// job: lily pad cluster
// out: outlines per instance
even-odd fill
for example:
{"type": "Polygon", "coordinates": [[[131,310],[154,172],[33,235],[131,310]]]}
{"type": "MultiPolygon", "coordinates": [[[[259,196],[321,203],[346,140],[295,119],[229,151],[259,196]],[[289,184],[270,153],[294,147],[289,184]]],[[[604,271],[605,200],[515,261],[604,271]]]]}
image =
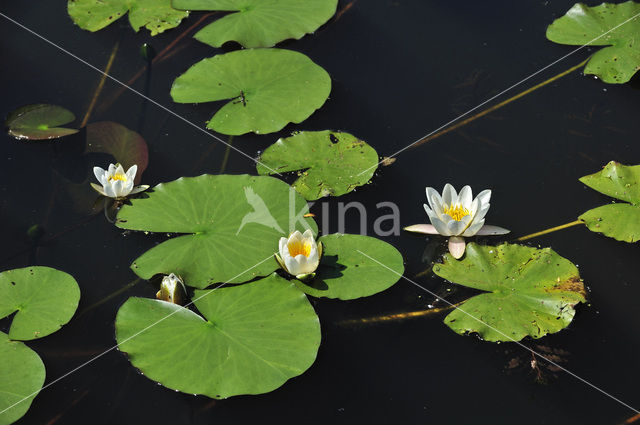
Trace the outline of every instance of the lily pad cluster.
{"type": "Polygon", "coordinates": [[[317,235],[317,226],[312,217],[304,217],[309,209],[304,198],[287,184],[273,177],[240,175],[203,175],[160,184],[148,192],[146,197],[131,200],[131,204],[122,206],[116,223],[119,228],[177,235],[142,254],[132,265],[132,270],[142,278],[149,279],[155,275],[174,273],[181,276],[185,285],[199,289],[191,294],[193,308],[185,307],[158,300],[131,298],[121,308],[115,321],[119,348],[128,354],[131,362],[147,376],[172,389],[220,398],[243,394],[256,394],[270,391],[309,368],[315,359],[320,341],[319,321],[306,295],[348,300],[375,294],[392,286],[404,272],[403,259],[399,252],[389,244],[368,236],[335,234],[320,237],[324,252],[314,278],[304,282],[294,279],[283,273],[275,257],[280,237],[287,236],[291,231],[308,229],[317,235]],[[385,264],[389,269],[381,266],[369,257],[385,264]]]}
{"type": "Polygon", "coordinates": [[[623,202],[614,203],[598,207],[585,212],[579,217],[591,231],[600,233],[617,240],[633,243],[640,240],[640,165],[626,166],[611,160],[600,172],[580,178],[581,182],[593,189],[623,202]]]}
{"type": "Polygon", "coordinates": [[[504,244],[496,246],[481,246],[471,242],[467,248],[465,258],[456,261],[450,254],[446,255],[442,264],[436,264],[432,269],[438,276],[460,285],[484,292],[468,299],[445,317],[444,321],[451,329],[460,334],[475,333],[486,341],[518,341],[527,336],[538,338],[560,331],[570,324],[575,314],[574,306],[585,301],[586,292],[576,266],[549,248],[539,249],[512,244],[504,244]]]}
{"type": "Polygon", "coordinates": [[[621,4],[604,3],[591,7],[581,3],[577,3],[563,16],[555,21],[548,27],[546,35],[549,40],[561,44],[581,46],[585,45],[594,46],[606,46],[592,55],[583,72],[595,75],[607,83],[619,84],[628,82],[640,67],[640,54],[638,46],[637,35],[640,30],[640,4],[630,0],[621,4]]]}
{"type": "Polygon", "coordinates": [[[25,414],[44,383],[45,377],[45,367],[37,353],[32,350],[22,342],[38,339],[54,333],[70,320],[77,308],[80,296],[80,290],[74,278],[68,274],[49,267],[35,266],[5,271],[0,274],[0,319],[14,314],[8,334],[0,332],[0,413],[0,425],[13,423],[25,414]]]}

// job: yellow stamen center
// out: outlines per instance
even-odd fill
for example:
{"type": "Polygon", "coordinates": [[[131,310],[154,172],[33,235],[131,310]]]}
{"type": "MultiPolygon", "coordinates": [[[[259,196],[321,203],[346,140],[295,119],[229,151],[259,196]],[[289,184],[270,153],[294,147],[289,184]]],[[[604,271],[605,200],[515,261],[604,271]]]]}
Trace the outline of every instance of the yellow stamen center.
{"type": "Polygon", "coordinates": [[[111,181],[117,180],[125,182],[127,181],[127,178],[125,174],[115,174],[111,176],[110,175],[108,179],[111,181]]]}
{"type": "Polygon", "coordinates": [[[463,217],[470,215],[470,211],[460,205],[449,205],[451,206],[446,206],[445,205],[443,213],[448,215],[452,217],[455,221],[461,221],[463,217]]]}
{"type": "Polygon", "coordinates": [[[311,251],[312,245],[311,243],[306,241],[304,242],[297,241],[293,241],[288,244],[289,254],[294,257],[301,254],[305,256],[305,257],[309,257],[311,251]]]}

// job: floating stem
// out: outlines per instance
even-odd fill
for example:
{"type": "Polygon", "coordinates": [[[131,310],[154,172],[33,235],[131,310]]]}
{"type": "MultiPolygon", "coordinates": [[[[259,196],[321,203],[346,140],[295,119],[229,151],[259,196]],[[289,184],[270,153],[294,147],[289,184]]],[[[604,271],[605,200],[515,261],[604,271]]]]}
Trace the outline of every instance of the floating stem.
{"type": "Polygon", "coordinates": [[[517,238],[516,241],[522,241],[530,239],[539,236],[551,233],[557,231],[572,227],[577,225],[584,224],[584,222],[580,220],[575,221],[558,226],[554,227],[538,232],[517,238]]]}

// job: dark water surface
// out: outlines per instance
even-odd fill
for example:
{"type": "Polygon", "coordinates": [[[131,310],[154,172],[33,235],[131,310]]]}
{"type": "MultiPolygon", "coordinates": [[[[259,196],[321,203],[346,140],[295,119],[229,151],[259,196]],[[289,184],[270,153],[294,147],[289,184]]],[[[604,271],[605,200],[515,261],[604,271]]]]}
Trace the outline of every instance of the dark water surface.
{"type": "MultiPolygon", "coordinates": [[[[494,344],[455,334],[442,323],[443,314],[373,325],[343,325],[345,320],[425,309],[434,298],[405,280],[379,295],[351,302],[312,300],[322,323],[323,340],[316,363],[304,374],[269,394],[217,401],[174,392],[140,375],[116,349],[40,393],[21,424],[223,424],[270,423],[295,424],[357,423],[446,424],[619,424],[635,413],[564,372],[545,373],[546,384],[539,383],[530,365],[531,354],[513,344],[494,344]]],[[[292,130],[344,129],[366,140],[382,155],[389,155],[572,50],[546,41],[545,26],[568,9],[574,1],[359,0],[339,18],[299,41],[282,43],[282,47],[304,52],[329,72],[334,82],[330,100],[302,125],[288,126],[281,134],[237,137],[233,144],[253,156],[292,130]]],[[[629,164],[640,163],[640,93],[632,85],[612,86],[575,72],[462,129],[399,155],[397,163],[380,171],[371,184],[337,200],[328,200],[332,232],[336,230],[337,202],[362,201],[368,208],[369,232],[376,217],[389,211],[376,209],[377,202],[394,201],[400,208],[402,225],[424,222],[424,186],[471,185],[475,192],[488,187],[494,191],[487,222],[512,229],[514,237],[569,222],[588,209],[611,201],[577,181],[614,159],[629,164]]],[[[128,264],[162,237],[124,233],[99,215],[91,219],[80,189],[94,164],[108,165],[108,156],[82,157],[71,139],[60,144],[18,142],[3,134],[0,213],[1,230],[0,269],[46,264],[73,274],[83,291],[79,312],[136,279],[128,264]],[[33,250],[25,232],[34,223],[45,227],[47,244],[33,250]]],[[[525,343],[535,349],[554,350],[567,369],[639,409],[640,337],[638,246],[614,241],[579,226],[532,240],[532,244],[548,246],[580,266],[581,274],[590,290],[590,305],[581,306],[572,325],[558,334],[525,343]]],[[[0,112],[4,115],[22,104],[43,103],[60,104],[75,112],[80,123],[101,75],[0,17],[0,112]]],[[[150,147],[150,164],[142,179],[149,185],[185,176],[219,172],[226,147],[128,91],[107,109],[103,105],[120,87],[107,81],[91,121],[114,120],[142,133],[150,147]]],[[[111,74],[125,82],[146,64],[138,51],[145,41],[160,51],[203,14],[194,14],[178,28],[153,38],[144,30],[135,35],[125,19],[95,34],[78,29],[67,16],[65,0],[2,1],[0,11],[98,67],[103,69],[116,42],[120,44],[111,74]]],[[[153,296],[156,288],[144,282],[73,320],[55,335],[27,344],[43,358],[49,382],[114,345],[113,319],[119,306],[131,295],[153,296]]],[[[198,60],[219,52],[188,37],[176,45],[175,53],[133,86],[202,127],[217,105],[173,105],[168,94],[173,79],[198,60]]],[[[403,253],[410,279],[426,268],[422,261],[426,239],[405,233],[385,238],[403,253]]],[[[512,95],[581,62],[590,53],[585,49],[527,82],[512,95]]],[[[232,151],[225,172],[256,174],[252,162],[232,151]]],[[[445,294],[447,286],[439,278],[424,276],[414,280],[430,290],[445,294]]],[[[347,232],[359,232],[356,212],[347,220],[347,232]]],[[[312,207],[320,223],[321,202],[312,207]]]]}

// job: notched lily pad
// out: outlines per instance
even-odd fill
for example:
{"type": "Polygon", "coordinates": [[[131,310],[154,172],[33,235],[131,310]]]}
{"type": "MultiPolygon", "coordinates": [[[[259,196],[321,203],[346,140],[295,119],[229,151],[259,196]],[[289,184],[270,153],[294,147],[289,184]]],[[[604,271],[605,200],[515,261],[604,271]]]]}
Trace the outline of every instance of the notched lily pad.
{"type": "Polygon", "coordinates": [[[331,80],[326,71],[301,53],[280,49],[247,49],[219,55],[198,62],[174,81],[171,91],[173,100],[178,103],[200,103],[224,100],[231,100],[218,111],[207,124],[208,128],[224,134],[238,135],[250,132],[261,133],[272,133],[280,130],[290,122],[299,123],[303,121],[324,104],[331,90],[331,80]]]}
{"type": "Polygon", "coordinates": [[[293,284],[274,274],[258,281],[238,286],[196,291],[194,295],[195,305],[204,318],[189,309],[163,301],[131,297],[119,310],[116,319],[116,336],[120,350],[128,354],[131,363],[148,377],[170,388],[191,394],[201,394],[214,398],[225,398],[237,395],[266,393],[283,385],[288,379],[300,375],[311,366],[315,359],[321,338],[319,320],[308,300],[293,284]]]}
{"type": "Polygon", "coordinates": [[[118,123],[112,122],[97,122],[86,125],[87,152],[97,152],[110,154],[126,170],[133,165],[137,165],[137,171],[135,179],[136,184],[140,183],[142,175],[148,165],[148,148],[146,143],[140,134],[118,123]]]}
{"type": "Polygon", "coordinates": [[[629,203],[619,203],[606,205],[589,210],[579,217],[591,231],[602,233],[617,240],[633,243],[640,240],[640,165],[626,166],[611,160],[600,172],[580,178],[581,182],[595,190],[604,194],[629,203]]]}
{"type": "Polygon", "coordinates": [[[306,282],[294,280],[297,287],[304,292],[315,297],[337,298],[344,300],[349,300],[372,295],[383,291],[394,285],[401,277],[404,272],[403,256],[390,244],[375,238],[361,235],[345,234],[332,234],[324,236],[319,239],[323,246],[323,254],[320,265],[313,280],[306,282]]]}
{"type": "Polygon", "coordinates": [[[9,134],[17,139],[36,140],[44,140],[55,139],[77,133],[77,129],[58,127],[70,123],[76,120],[74,114],[65,108],[55,105],[43,104],[35,104],[21,107],[11,113],[6,122],[9,134]]]}
{"type": "Polygon", "coordinates": [[[133,271],[146,280],[159,273],[180,275],[188,286],[204,288],[215,282],[245,282],[259,276],[267,276],[279,267],[273,255],[277,251],[279,238],[296,229],[303,232],[307,227],[317,234],[317,227],[312,218],[301,218],[308,210],[306,201],[285,183],[275,178],[243,175],[203,175],[198,177],[178,179],[172,182],[159,184],[143,198],[131,199],[131,205],[125,205],[120,209],[116,225],[120,228],[179,235],[151,248],[132,263],[133,271]]]}
{"type": "Polygon", "coordinates": [[[188,12],[171,8],[171,0],[68,0],[68,13],[72,19],[80,28],[94,32],[104,28],[129,12],[129,21],[132,27],[136,32],[143,26],[147,28],[153,36],[179,25],[182,20],[188,16],[188,12]]]}
{"type": "Polygon", "coordinates": [[[0,425],[8,425],[15,422],[25,414],[45,381],[45,367],[39,355],[20,341],[11,341],[5,333],[0,332],[0,413],[0,425]]]}
{"type": "Polygon", "coordinates": [[[173,0],[173,7],[180,9],[195,11],[227,11],[232,12],[208,25],[193,36],[200,41],[215,47],[221,47],[226,41],[235,41],[247,48],[260,47],[271,47],[281,41],[288,39],[300,39],[306,34],[313,32],[330,19],[335,13],[338,1],[334,0],[173,0]]]}
{"type": "Polygon", "coordinates": [[[444,321],[451,329],[460,334],[475,333],[487,341],[518,341],[527,336],[538,338],[560,331],[570,324],[575,314],[574,305],[585,301],[586,293],[577,268],[569,261],[548,248],[538,249],[519,245],[507,244],[496,246],[482,246],[472,243],[467,246],[465,258],[457,260],[447,253],[443,264],[437,264],[432,268],[438,276],[460,285],[486,292],[467,299],[460,307],[447,315],[444,321]]]}
{"type": "Polygon", "coordinates": [[[627,83],[640,67],[640,52],[637,42],[637,35],[640,31],[640,17],[633,17],[640,14],[640,4],[630,1],[618,4],[604,3],[598,6],[590,7],[580,3],[575,4],[564,16],[554,21],[547,29],[547,38],[556,43],[568,45],[577,45],[608,46],[598,51],[591,57],[584,70],[585,74],[592,74],[597,76],[607,83],[627,83]]]}
{"type": "Polygon", "coordinates": [[[375,150],[365,142],[348,133],[336,132],[327,130],[314,132],[301,132],[284,139],[280,139],[265,150],[257,164],[257,172],[262,175],[294,171],[300,171],[300,176],[293,184],[294,188],[308,200],[315,200],[325,196],[339,196],[367,183],[377,168],[378,156],[375,150]]]}
{"type": "Polygon", "coordinates": [[[25,268],[9,270],[0,273],[0,318],[6,317],[15,312],[9,333],[9,337],[14,340],[32,340],[46,336],[58,330],[71,319],[77,308],[80,296],[80,291],[76,281],[72,276],[66,273],[52,268],[40,266],[33,266],[25,268]]]}

